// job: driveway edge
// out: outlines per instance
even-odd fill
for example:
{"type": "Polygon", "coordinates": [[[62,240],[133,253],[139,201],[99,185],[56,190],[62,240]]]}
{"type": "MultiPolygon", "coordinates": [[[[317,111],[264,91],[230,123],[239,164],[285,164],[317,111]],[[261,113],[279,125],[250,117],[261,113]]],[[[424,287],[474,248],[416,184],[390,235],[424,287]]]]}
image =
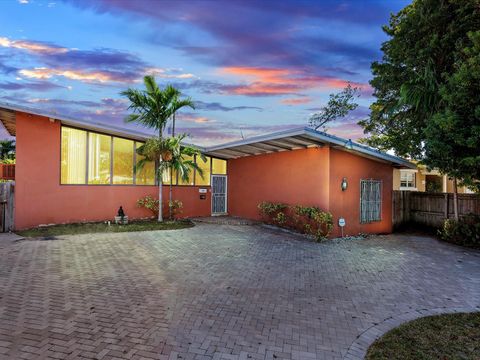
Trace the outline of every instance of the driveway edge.
{"type": "Polygon", "coordinates": [[[364,359],[369,347],[376,340],[389,331],[404,323],[420,318],[428,316],[453,313],[474,312],[480,311],[480,304],[475,307],[470,306],[466,307],[448,308],[446,307],[430,309],[420,309],[400,314],[396,316],[389,317],[380,323],[372,326],[359,335],[357,339],[351,344],[347,352],[343,358],[345,360],[360,360],[364,359]]]}

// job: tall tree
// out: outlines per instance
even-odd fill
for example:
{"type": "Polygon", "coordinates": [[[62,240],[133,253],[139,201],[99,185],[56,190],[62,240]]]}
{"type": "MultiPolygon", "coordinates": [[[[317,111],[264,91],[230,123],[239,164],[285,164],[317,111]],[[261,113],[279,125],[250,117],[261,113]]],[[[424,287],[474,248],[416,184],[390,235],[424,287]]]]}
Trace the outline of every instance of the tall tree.
{"type": "MultiPolygon", "coordinates": [[[[158,132],[158,141],[162,140],[164,131],[168,121],[182,106],[174,106],[175,100],[178,96],[178,90],[168,84],[165,89],[161,89],[156,82],[154,76],[145,76],[144,79],[145,90],[139,90],[130,88],[120,93],[131,101],[128,109],[133,112],[124,119],[128,122],[136,122],[146,127],[154,129],[158,132]]],[[[157,172],[159,184],[159,211],[158,220],[163,221],[162,205],[163,203],[162,173],[157,172]]],[[[160,167],[163,167],[161,154],[158,159],[160,167]]]]}
{"type": "MultiPolygon", "coordinates": [[[[172,116],[172,137],[175,137],[176,113],[179,109],[186,107],[193,109],[195,109],[194,103],[190,97],[180,99],[181,93],[177,88],[172,101],[172,109],[174,110],[172,116]]],[[[172,217],[173,185],[174,166],[171,166],[169,171],[170,171],[169,197],[169,218],[173,218],[172,217]]],[[[182,157],[175,158],[175,162],[182,163],[182,157]]],[[[183,135],[182,139],[185,137],[183,135]]]]}
{"type": "MultiPolygon", "coordinates": [[[[475,111],[472,104],[447,95],[447,92],[459,86],[460,77],[458,73],[461,63],[466,56],[465,49],[472,47],[472,39],[469,33],[480,29],[480,0],[415,0],[413,3],[391,17],[389,25],[383,28],[390,39],[382,44],[383,57],[382,61],[371,64],[374,77],[371,82],[376,100],[371,106],[371,117],[360,122],[365,132],[371,135],[367,140],[370,145],[385,149],[394,149],[397,154],[421,161],[429,167],[438,169],[449,176],[463,180],[477,176],[473,168],[459,165],[473,162],[470,155],[467,160],[461,158],[468,153],[459,147],[459,143],[447,138],[442,138],[437,130],[449,128],[450,135],[458,139],[462,131],[470,132],[475,131],[473,118],[475,111]],[[447,120],[446,114],[451,113],[453,102],[458,102],[455,106],[456,120],[447,120]]],[[[479,138],[474,136],[470,140],[469,149],[480,149],[479,138]]],[[[473,102],[478,101],[478,95],[476,95],[473,102]]]]}
{"type": "Polygon", "coordinates": [[[312,115],[309,120],[309,125],[316,130],[320,129],[325,132],[328,124],[337,119],[345,117],[350,112],[356,109],[358,105],[355,100],[359,96],[357,87],[353,87],[349,83],[343,90],[335,94],[330,94],[328,103],[317,112],[312,115]]]}

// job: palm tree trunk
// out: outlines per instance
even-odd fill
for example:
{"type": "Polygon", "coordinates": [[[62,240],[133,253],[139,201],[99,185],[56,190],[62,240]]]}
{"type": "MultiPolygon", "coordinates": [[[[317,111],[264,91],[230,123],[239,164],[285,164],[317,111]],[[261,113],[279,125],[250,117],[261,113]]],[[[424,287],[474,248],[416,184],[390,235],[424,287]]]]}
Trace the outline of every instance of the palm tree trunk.
{"type": "Polygon", "coordinates": [[[454,202],[454,215],[455,221],[457,221],[459,220],[458,207],[458,193],[457,178],[455,177],[453,181],[453,185],[454,195],[453,194],[454,202]]]}
{"type": "Polygon", "coordinates": [[[170,176],[169,195],[169,219],[172,220],[173,220],[172,206],[173,186],[173,170],[174,169],[170,168],[170,176]]]}
{"type": "MultiPolygon", "coordinates": [[[[158,218],[158,222],[162,222],[163,220],[163,172],[160,172],[159,179],[159,205],[158,218]]],[[[162,159],[160,155],[159,161],[162,162],[162,159]]]]}
{"type": "MultiPolygon", "coordinates": [[[[170,168],[170,179],[169,198],[169,219],[172,220],[173,220],[172,204],[173,198],[173,169],[170,168]]],[[[175,135],[175,113],[173,114],[172,123],[172,137],[176,136],[175,135]]]]}
{"type": "MultiPolygon", "coordinates": [[[[163,169],[159,174],[159,207],[158,218],[158,222],[162,222],[163,220],[163,169]]],[[[162,169],[161,162],[162,164],[162,157],[160,154],[159,159],[159,168],[162,169]]],[[[160,127],[159,132],[159,137],[161,140],[163,133],[162,135],[162,130],[160,127]]]]}

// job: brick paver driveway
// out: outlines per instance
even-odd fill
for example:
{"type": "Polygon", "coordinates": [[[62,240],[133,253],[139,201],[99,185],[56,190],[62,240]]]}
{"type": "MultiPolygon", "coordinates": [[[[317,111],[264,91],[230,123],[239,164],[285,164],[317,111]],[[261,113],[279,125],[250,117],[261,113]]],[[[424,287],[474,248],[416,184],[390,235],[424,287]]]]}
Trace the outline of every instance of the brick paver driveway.
{"type": "Polygon", "coordinates": [[[341,359],[360,333],[386,318],[414,310],[447,307],[480,306],[480,253],[440,243],[432,239],[402,235],[377,237],[364,240],[318,244],[257,226],[237,226],[202,224],[193,228],[174,231],[69,236],[58,240],[31,240],[0,244],[0,358],[15,359],[258,359],[341,359]]]}

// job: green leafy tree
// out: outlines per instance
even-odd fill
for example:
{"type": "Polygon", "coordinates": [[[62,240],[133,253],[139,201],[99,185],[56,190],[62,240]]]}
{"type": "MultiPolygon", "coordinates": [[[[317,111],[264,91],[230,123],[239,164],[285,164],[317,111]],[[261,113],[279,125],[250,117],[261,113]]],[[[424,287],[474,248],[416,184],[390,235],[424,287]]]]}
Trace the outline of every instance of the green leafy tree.
{"type": "Polygon", "coordinates": [[[381,61],[372,63],[372,70],[374,77],[371,82],[376,100],[371,106],[371,116],[359,123],[370,137],[366,139],[368,144],[385,150],[394,149],[397,154],[419,160],[430,168],[438,168],[441,172],[454,178],[469,182],[478,177],[478,172],[474,171],[478,164],[479,135],[474,121],[478,121],[478,93],[471,92],[475,89],[468,81],[473,80],[473,74],[466,75],[462,67],[473,66],[471,58],[478,49],[473,45],[471,32],[480,30],[480,2],[476,0],[416,0],[397,14],[392,15],[388,26],[383,28],[390,39],[382,44],[383,57],[381,61]],[[456,95],[451,92],[461,91],[463,95],[456,95]],[[470,100],[461,98],[466,95],[470,100]]]}
{"type": "Polygon", "coordinates": [[[5,160],[11,160],[15,158],[15,140],[0,140],[0,159],[5,160]]]}
{"type": "Polygon", "coordinates": [[[320,129],[325,131],[328,124],[329,123],[337,119],[345,117],[350,112],[356,109],[359,105],[354,101],[359,95],[359,89],[348,84],[341,92],[334,94],[330,94],[328,104],[312,115],[309,120],[309,125],[316,130],[320,129]]]}
{"type": "Polygon", "coordinates": [[[471,40],[471,46],[465,48],[456,61],[454,71],[446,83],[440,86],[439,92],[442,103],[441,109],[433,116],[426,128],[425,155],[426,161],[446,173],[455,180],[460,178],[462,183],[478,191],[480,187],[480,31],[468,33],[471,40]]]}
{"type": "MultiPolygon", "coordinates": [[[[161,89],[156,82],[154,76],[145,76],[144,79],[145,90],[139,90],[130,88],[120,93],[131,101],[128,109],[133,112],[126,117],[126,122],[135,122],[152,129],[156,130],[158,134],[157,140],[162,140],[165,128],[170,118],[179,110],[183,107],[190,105],[178,101],[179,91],[172,86],[168,85],[165,89],[161,89]]],[[[163,200],[161,176],[162,172],[157,171],[157,176],[159,180],[159,209],[158,220],[163,222],[162,206],[163,200]]],[[[159,169],[163,167],[161,152],[158,158],[159,164],[159,169]]]]}

